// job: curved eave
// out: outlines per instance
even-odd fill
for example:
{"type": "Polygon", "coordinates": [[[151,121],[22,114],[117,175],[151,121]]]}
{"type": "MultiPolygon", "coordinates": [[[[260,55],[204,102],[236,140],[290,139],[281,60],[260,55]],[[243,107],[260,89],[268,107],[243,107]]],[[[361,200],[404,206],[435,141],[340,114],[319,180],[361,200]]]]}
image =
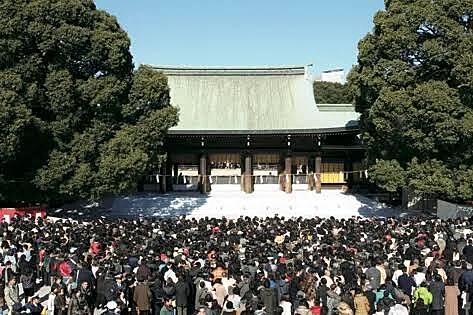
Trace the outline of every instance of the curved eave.
{"type": "Polygon", "coordinates": [[[205,67],[183,66],[174,66],[152,65],[150,66],[156,70],[160,71],[167,75],[188,76],[204,76],[208,75],[215,76],[223,76],[227,75],[240,76],[267,75],[304,75],[306,72],[306,68],[312,65],[296,65],[272,67],[273,66],[245,67],[205,67]]]}
{"type": "Polygon", "coordinates": [[[221,136],[244,135],[315,135],[321,134],[328,135],[353,134],[359,131],[359,127],[354,127],[327,128],[311,129],[292,129],[270,130],[169,130],[167,135],[174,136],[189,136],[206,135],[221,136]]]}

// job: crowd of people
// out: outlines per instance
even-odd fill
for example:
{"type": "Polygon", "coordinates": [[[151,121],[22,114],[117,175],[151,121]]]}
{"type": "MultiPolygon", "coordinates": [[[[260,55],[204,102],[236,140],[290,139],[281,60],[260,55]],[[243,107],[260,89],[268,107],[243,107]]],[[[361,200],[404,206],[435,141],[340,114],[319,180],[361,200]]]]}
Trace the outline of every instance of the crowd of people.
{"type": "Polygon", "coordinates": [[[9,314],[91,315],[95,313],[148,315],[225,314],[343,315],[470,314],[470,296],[473,291],[473,221],[469,219],[448,220],[413,218],[394,218],[386,219],[350,218],[338,220],[333,218],[240,218],[236,220],[208,218],[200,219],[98,219],[83,221],[18,218],[0,224],[1,284],[0,309],[9,314]]]}

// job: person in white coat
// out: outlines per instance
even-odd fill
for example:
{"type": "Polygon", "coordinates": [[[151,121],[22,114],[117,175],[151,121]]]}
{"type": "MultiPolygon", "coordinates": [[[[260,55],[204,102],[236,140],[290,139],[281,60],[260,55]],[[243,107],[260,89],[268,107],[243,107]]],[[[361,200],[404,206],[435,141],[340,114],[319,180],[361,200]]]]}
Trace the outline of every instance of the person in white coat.
{"type": "Polygon", "coordinates": [[[57,288],[50,292],[50,293],[48,298],[46,308],[47,306],[47,314],[50,315],[54,315],[55,301],[56,296],[57,288]]]}
{"type": "Polygon", "coordinates": [[[409,315],[409,313],[408,308],[403,305],[398,303],[396,304],[390,308],[388,315],[409,315]]]}
{"type": "Polygon", "coordinates": [[[287,296],[283,296],[281,300],[280,305],[282,307],[283,311],[281,315],[292,315],[291,311],[292,307],[292,303],[290,302],[290,298],[287,296]]]}

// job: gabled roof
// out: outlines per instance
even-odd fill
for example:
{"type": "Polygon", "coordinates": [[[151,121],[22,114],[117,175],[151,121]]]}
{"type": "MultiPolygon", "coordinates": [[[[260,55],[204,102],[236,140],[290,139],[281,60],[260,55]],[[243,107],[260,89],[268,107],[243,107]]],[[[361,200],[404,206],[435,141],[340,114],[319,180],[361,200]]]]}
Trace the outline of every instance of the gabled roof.
{"type": "Polygon", "coordinates": [[[172,105],[180,108],[178,126],[171,128],[170,133],[176,132],[181,134],[187,131],[191,133],[199,132],[240,132],[249,131],[253,133],[259,131],[263,132],[283,130],[302,130],[351,128],[356,127],[359,116],[350,104],[338,105],[324,105],[318,108],[313,95],[313,82],[305,66],[257,67],[233,67],[209,68],[162,66],[156,66],[155,69],[167,75],[172,105]]]}

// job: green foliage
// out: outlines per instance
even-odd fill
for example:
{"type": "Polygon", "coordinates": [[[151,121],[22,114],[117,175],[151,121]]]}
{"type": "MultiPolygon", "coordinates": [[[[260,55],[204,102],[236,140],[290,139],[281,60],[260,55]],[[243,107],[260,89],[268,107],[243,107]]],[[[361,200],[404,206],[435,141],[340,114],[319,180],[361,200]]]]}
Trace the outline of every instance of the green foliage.
{"type": "Polygon", "coordinates": [[[148,67],[133,70],[132,57],[129,51],[130,41],[114,17],[103,11],[97,10],[92,0],[5,0],[0,5],[0,122],[3,126],[0,132],[0,202],[12,204],[20,201],[31,202],[60,202],[82,198],[97,198],[107,194],[133,191],[138,180],[159,166],[164,156],[155,144],[162,142],[167,130],[177,123],[177,112],[169,105],[169,90],[164,76],[148,67]]]}
{"type": "Polygon", "coordinates": [[[456,172],[456,177],[458,186],[456,188],[457,195],[458,199],[465,200],[470,199],[473,194],[473,170],[472,168],[465,165],[460,165],[459,169],[456,172]]]}
{"type": "Polygon", "coordinates": [[[441,161],[433,159],[420,163],[415,157],[409,164],[407,168],[408,170],[408,187],[415,192],[421,193],[425,192],[438,194],[442,195],[446,192],[454,192],[455,188],[454,177],[451,170],[441,161]]]}
{"type": "Polygon", "coordinates": [[[134,77],[129,96],[129,103],[124,106],[122,110],[123,116],[129,119],[133,120],[142,116],[146,116],[155,110],[159,110],[170,102],[169,95],[169,89],[167,83],[167,78],[162,74],[157,72],[149,67],[140,67],[134,77]]]}
{"type": "Polygon", "coordinates": [[[399,164],[396,160],[387,161],[385,160],[380,160],[379,162],[370,167],[369,172],[371,180],[372,179],[382,188],[390,192],[394,192],[398,190],[398,188],[404,186],[406,179],[406,175],[404,170],[399,164]]]}
{"type": "Polygon", "coordinates": [[[473,192],[470,178],[473,171],[473,8],[470,0],[449,0],[441,1],[419,0],[409,1],[391,0],[386,2],[386,9],[374,15],[374,30],[359,42],[358,64],[353,68],[348,77],[349,89],[354,99],[357,111],[361,113],[361,124],[364,142],[368,145],[368,164],[374,165],[375,179],[381,186],[391,190],[407,185],[418,192],[437,193],[442,197],[454,200],[473,199],[473,192]],[[404,182],[393,174],[393,169],[403,170],[406,177],[404,182]]]}
{"type": "Polygon", "coordinates": [[[99,170],[97,174],[97,180],[100,184],[96,193],[98,196],[108,192],[118,193],[131,192],[136,189],[137,179],[153,170],[157,170],[164,158],[163,154],[159,145],[163,140],[167,129],[177,124],[177,109],[169,106],[163,109],[151,111],[148,116],[144,117],[135,124],[126,126],[119,131],[112,140],[107,143],[103,148],[99,160],[99,170]]]}
{"type": "Polygon", "coordinates": [[[313,85],[315,99],[317,104],[351,104],[352,102],[348,88],[346,84],[335,83],[331,82],[315,81],[313,85]]]}

